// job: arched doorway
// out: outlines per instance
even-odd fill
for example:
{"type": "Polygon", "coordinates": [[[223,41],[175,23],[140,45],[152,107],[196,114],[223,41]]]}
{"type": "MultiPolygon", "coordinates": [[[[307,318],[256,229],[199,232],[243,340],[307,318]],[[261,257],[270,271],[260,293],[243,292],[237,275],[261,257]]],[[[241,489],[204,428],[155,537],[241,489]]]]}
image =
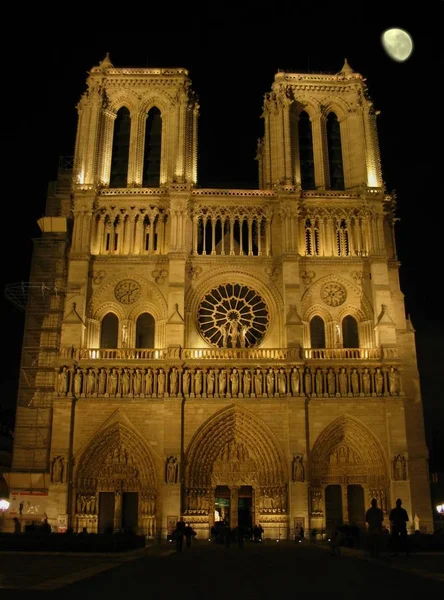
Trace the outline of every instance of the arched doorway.
{"type": "Polygon", "coordinates": [[[75,484],[73,492],[73,527],[80,532],[84,526],[90,532],[100,532],[120,530],[124,529],[142,532],[147,535],[155,535],[156,491],[157,485],[154,464],[144,442],[136,433],[118,422],[101,432],[89,445],[80,457],[79,464],[75,477],[75,484]]]}
{"type": "Polygon", "coordinates": [[[365,527],[365,512],[372,497],[376,497],[381,508],[386,512],[389,481],[387,463],[379,443],[371,431],[359,421],[349,416],[342,416],[328,425],[317,439],[311,452],[311,519],[313,527],[330,529],[339,523],[354,523],[361,527],[365,527]]]}
{"type": "Polygon", "coordinates": [[[224,520],[231,528],[241,524],[245,527],[261,522],[266,536],[286,535],[288,526],[288,509],[287,505],[288,485],[284,475],[287,471],[286,463],[273,432],[251,412],[231,405],[211,417],[194,436],[187,451],[185,473],[185,495],[184,514],[187,520],[206,523],[209,529],[220,520],[224,520]]]}

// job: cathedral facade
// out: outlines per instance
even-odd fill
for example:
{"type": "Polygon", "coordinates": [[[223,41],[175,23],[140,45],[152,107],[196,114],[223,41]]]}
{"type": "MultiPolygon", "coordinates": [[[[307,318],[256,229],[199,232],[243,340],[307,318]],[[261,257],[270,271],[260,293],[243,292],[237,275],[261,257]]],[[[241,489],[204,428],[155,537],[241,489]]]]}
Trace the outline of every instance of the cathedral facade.
{"type": "Polygon", "coordinates": [[[217,521],[246,526],[261,522],[265,537],[289,537],[297,525],[326,532],[338,522],[363,524],[372,497],[386,513],[397,500],[431,532],[432,520],[422,408],[413,328],[406,318],[394,238],[395,198],[384,190],[374,109],[363,78],[346,63],[338,74],[277,73],[263,104],[264,135],[258,144],[259,189],[206,189],[198,186],[197,151],[199,105],[186,69],[115,68],[108,56],[88,74],[86,89],[78,104],[78,121],[74,161],[60,167],[58,180],[50,186],[45,217],[40,219],[41,239],[36,240],[27,300],[25,332],[12,469],[7,475],[11,496],[11,517],[20,499],[23,515],[46,514],[53,526],[100,531],[132,528],[151,536],[165,536],[174,522],[183,517],[204,539],[217,521]]]}

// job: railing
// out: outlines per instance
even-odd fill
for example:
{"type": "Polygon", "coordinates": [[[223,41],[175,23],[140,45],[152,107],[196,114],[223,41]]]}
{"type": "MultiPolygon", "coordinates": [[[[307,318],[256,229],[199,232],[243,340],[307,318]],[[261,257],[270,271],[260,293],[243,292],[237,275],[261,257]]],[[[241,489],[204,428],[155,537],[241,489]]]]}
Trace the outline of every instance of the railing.
{"type": "Polygon", "coordinates": [[[173,359],[184,360],[220,360],[283,361],[330,360],[370,360],[393,359],[398,358],[398,348],[326,348],[320,349],[304,348],[187,348],[171,347],[167,349],[145,349],[123,348],[114,349],[90,348],[82,349],[62,348],[60,352],[60,358],[76,360],[145,360],[149,361],[173,359]]]}

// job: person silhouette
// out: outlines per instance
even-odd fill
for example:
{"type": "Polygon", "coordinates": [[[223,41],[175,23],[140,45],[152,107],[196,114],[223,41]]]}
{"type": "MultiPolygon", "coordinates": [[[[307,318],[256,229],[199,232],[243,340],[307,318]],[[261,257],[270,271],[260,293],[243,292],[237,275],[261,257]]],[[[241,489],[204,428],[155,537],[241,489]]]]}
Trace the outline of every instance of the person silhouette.
{"type": "Polygon", "coordinates": [[[399,551],[405,551],[407,557],[409,553],[407,534],[407,523],[409,519],[407,511],[402,506],[402,501],[399,497],[396,501],[396,507],[391,510],[389,515],[389,519],[391,526],[391,541],[392,551],[391,556],[398,556],[399,551]]]}
{"type": "Polygon", "coordinates": [[[368,509],[366,513],[366,518],[368,537],[368,543],[370,555],[371,558],[376,558],[379,554],[382,535],[382,526],[384,518],[383,511],[377,507],[377,501],[374,497],[371,501],[371,508],[368,509]]]}

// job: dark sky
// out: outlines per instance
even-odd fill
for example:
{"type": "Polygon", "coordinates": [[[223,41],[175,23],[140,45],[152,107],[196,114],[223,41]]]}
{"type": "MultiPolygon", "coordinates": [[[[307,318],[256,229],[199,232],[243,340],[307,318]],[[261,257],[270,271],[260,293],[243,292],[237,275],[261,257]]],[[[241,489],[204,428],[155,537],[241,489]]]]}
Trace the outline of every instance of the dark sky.
{"type": "MultiPolygon", "coordinates": [[[[417,344],[427,428],[430,440],[444,431],[444,327],[440,297],[442,267],[438,255],[442,234],[443,170],[443,94],[440,90],[444,71],[442,47],[444,2],[438,0],[407,8],[401,2],[398,17],[384,17],[386,3],[371,3],[372,14],[361,14],[347,6],[335,15],[321,7],[302,13],[291,3],[280,13],[271,12],[261,19],[246,7],[230,17],[215,9],[214,14],[190,24],[177,18],[173,28],[164,20],[153,19],[142,33],[116,32],[101,33],[99,26],[80,35],[54,33],[56,29],[15,38],[8,46],[8,93],[3,92],[3,170],[3,211],[7,235],[3,235],[3,285],[28,279],[32,237],[38,234],[36,219],[43,215],[48,181],[55,178],[59,155],[73,156],[77,115],[75,107],[85,88],[86,73],[109,53],[115,66],[186,67],[200,99],[198,185],[257,186],[257,163],[254,159],[257,139],[263,135],[262,102],[277,70],[339,72],[346,56],[351,66],[365,77],[376,108],[381,111],[378,122],[383,174],[388,191],[396,190],[398,198],[398,254],[401,261],[401,286],[417,336],[417,344]],[[413,36],[414,52],[405,63],[395,62],[386,55],[381,44],[381,33],[389,27],[402,27],[413,36]]],[[[2,316],[6,357],[1,388],[0,407],[14,406],[24,316],[2,296],[2,316]]]]}

